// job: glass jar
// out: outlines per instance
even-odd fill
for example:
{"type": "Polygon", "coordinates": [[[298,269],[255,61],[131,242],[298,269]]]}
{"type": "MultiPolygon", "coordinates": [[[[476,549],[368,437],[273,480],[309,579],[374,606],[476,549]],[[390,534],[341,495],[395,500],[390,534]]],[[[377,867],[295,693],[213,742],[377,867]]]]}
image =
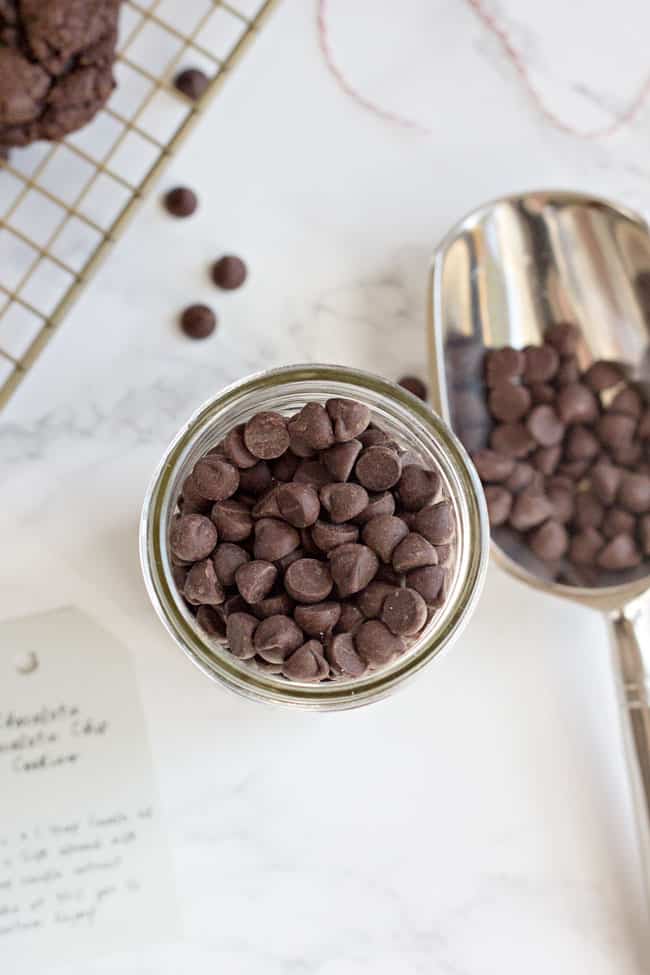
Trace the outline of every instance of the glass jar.
{"type": "Polygon", "coordinates": [[[459,635],[479,599],[487,564],[489,533],[483,492],[475,470],[458,439],[425,404],[397,385],[371,374],[338,366],[296,365],[263,372],[236,383],[199,408],[171,442],[155,473],[144,502],[140,531],[141,560],[147,591],[161,620],[181,649],[207,676],[252,699],[316,710],[349,709],[381,698],[418,671],[459,635]],[[296,683],[257,670],[232,655],[226,648],[203,632],[174,586],[168,542],[169,529],[182,485],[197,461],[233,428],[261,411],[276,411],[289,416],[309,401],[323,402],[332,396],[354,399],[368,405],[373,421],[426,466],[435,465],[441,474],[444,490],[454,506],[456,525],[456,556],[444,605],[438,609],[407,651],[387,667],[355,679],[339,679],[319,684],[296,683]]]}

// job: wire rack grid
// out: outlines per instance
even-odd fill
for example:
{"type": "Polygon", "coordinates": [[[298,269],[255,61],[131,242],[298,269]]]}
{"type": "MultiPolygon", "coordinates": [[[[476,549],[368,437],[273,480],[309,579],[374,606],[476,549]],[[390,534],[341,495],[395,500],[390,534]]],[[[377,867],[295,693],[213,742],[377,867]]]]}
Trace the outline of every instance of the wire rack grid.
{"type": "Polygon", "coordinates": [[[0,171],[0,409],[24,378],[103,257],[125,229],[128,220],[171,155],[179,147],[279,0],[125,0],[122,7],[115,74],[117,85],[109,101],[89,125],[58,143],[40,143],[12,152],[0,171]],[[172,84],[177,71],[191,67],[202,69],[211,80],[206,93],[195,102],[182,95],[172,84]]]}

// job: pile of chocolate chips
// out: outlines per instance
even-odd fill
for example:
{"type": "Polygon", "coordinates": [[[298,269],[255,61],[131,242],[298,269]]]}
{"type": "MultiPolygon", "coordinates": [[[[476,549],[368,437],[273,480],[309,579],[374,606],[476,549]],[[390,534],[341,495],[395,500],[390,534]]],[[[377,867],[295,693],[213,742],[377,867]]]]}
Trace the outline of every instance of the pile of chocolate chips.
{"type": "MultiPolygon", "coordinates": [[[[556,579],[575,585],[609,585],[622,570],[648,571],[650,551],[650,412],[646,390],[627,379],[627,370],[620,362],[600,360],[581,370],[577,355],[582,338],[574,324],[561,323],[549,329],[543,345],[492,350],[485,355],[480,397],[468,387],[456,386],[455,407],[463,438],[471,449],[482,441],[490,445],[474,451],[472,457],[485,488],[491,527],[499,531],[508,530],[518,543],[524,542],[538,559],[556,566],[556,579]]],[[[469,364],[470,346],[460,344],[451,350],[451,359],[469,364]]],[[[496,535],[499,543],[511,548],[507,536],[496,535]]]]}
{"type": "Polygon", "coordinates": [[[454,560],[455,522],[451,503],[443,494],[440,472],[409,462],[409,455],[372,421],[368,407],[350,399],[334,398],[323,404],[311,401],[292,417],[264,411],[229,432],[225,439],[198,461],[183,485],[177,513],[170,530],[169,544],[177,587],[205,633],[225,641],[231,653],[259,669],[297,681],[318,682],[339,677],[354,678],[390,663],[407,649],[445,599],[454,560]]]}

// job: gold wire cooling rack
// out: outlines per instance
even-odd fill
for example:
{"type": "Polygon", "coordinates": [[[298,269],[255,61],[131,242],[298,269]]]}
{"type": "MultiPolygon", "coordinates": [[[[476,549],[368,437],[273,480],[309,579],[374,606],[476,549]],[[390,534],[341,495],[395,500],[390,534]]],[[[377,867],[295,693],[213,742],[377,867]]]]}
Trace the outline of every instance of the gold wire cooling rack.
{"type": "Polygon", "coordinates": [[[121,13],[115,92],[90,125],[57,144],[40,143],[12,153],[0,172],[0,409],[28,372],[110,246],[116,242],[140,200],[230,72],[278,0],[125,0],[121,13]],[[185,67],[198,67],[211,78],[209,89],[194,103],[175,89],[172,78],[185,67]]]}

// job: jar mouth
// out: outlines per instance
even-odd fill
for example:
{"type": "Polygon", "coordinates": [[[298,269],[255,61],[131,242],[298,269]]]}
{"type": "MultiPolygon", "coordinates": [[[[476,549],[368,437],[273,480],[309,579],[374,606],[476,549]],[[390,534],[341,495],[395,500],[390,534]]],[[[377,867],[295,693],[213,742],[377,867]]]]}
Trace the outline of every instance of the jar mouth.
{"type": "Polygon", "coordinates": [[[456,638],[470,617],[481,592],[488,562],[489,532],[485,502],[478,476],[460,441],[429,407],[404,389],[380,376],[338,365],[300,364],[261,372],[234,383],[200,406],[175,436],[156,469],[145,498],[140,525],[140,557],[147,592],[160,619],[181,649],[207,676],[251,698],[310,709],[342,709],[357,706],[384,696],[397,684],[412,676],[456,638]],[[391,665],[358,678],[315,684],[294,683],[253,669],[202,634],[175,588],[168,548],[168,529],[182,481],[198,458],[230,429],[262,409],[286,410],[309,400],[323,400],[332,396],[359,399],[370,407],[374,421],[385,427],[387,423],[403,441],[415,443],[439,469],[456,515],[456,568],[446,600],[408,650],[391,665]]]}

